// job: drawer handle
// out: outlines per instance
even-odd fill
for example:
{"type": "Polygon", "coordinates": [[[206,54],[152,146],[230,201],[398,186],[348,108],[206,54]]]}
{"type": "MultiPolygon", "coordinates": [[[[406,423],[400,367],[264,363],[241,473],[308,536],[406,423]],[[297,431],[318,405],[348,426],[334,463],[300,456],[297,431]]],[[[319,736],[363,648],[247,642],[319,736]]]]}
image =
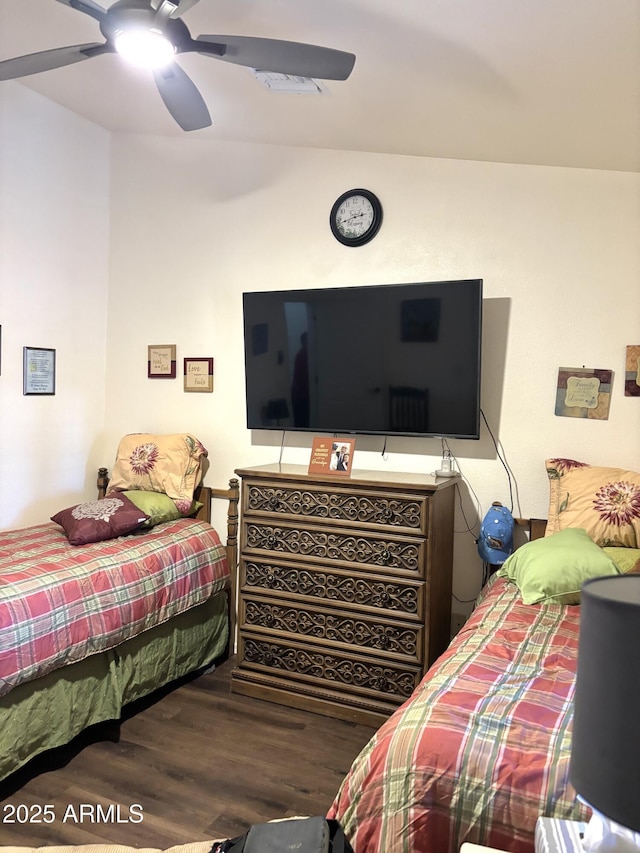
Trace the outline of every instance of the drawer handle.
{"type": "Polygon", "coordinates": [[[379,556],[381,562],[385,563],[389,563],[392,559],[392,555],[388,548],[381,551],[379,556]]]}
{"type": "Polygon", "coordinates": [[[385,691],[388,686],[388,680],[383,676],[379,676],[373,678],[371,683],[373,688],[379,691],[385,691]]]}
{"type": "Polygon", "coordinates": [[[274,549],[277,543],[277,537],[272,534],[267,536],[266,536],[264,541],[267,548],[274,549]]]}
{"type": "Polygon", "coordinates": [[[388,604],[390,602],[391,598],[390,594],[387,592],[384,592],[380,593],[379,598],[380,602],[384,605],[388,604]]]}
{"type": "Polygon", "coordinates": [[[375,636],[375,645],[382,649],[388,649],[398,638],[398,630],[393,628],[389,628],[375,636]]]}
{"type": "Polygon", "coordinates": [[[275,511],[279,508],[280,504],[280,500],[275,496],[271,496],[268,501],[269,508],[275,511]]]}
{"type": "Polygon", "coordinates": [[[387,522],[392,521],[395,515],[393,511],[390,507],[386,506],[379,510],[379,517],[382,521],[387,522]]]}

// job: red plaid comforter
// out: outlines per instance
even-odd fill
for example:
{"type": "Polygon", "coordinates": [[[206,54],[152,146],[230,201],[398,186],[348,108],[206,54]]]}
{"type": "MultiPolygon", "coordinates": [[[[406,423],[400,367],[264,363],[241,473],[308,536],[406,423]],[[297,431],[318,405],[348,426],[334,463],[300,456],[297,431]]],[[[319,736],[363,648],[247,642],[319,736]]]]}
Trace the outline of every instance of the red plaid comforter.
{"type": "Polygon", "coordinates": [[[515,586],[499,578],[490,586],[468,622],[442,657],[432,667],[411,698],[386,721],[355,761],[333,803],[328,816],[340,819],[356,853],[456,853],[465,840],[518,853],[533,853],[534,829],[538,815],[577,820],[587,816],[568,780],[572,710],[578,640],[579,606],[524,605],[515,586]]]}
{"type": "Polygon", "coordinates": [[[43,675],[57,668],[110,648],[204,601],[227,584],[229,576],[226,554],[215,530],[207,523],[189,518],[162,524],[144,533],[83,546],[71,546],[58,524],[49,523],[20,530],[0,532],[0,696],[17,685],[43,675]]]}

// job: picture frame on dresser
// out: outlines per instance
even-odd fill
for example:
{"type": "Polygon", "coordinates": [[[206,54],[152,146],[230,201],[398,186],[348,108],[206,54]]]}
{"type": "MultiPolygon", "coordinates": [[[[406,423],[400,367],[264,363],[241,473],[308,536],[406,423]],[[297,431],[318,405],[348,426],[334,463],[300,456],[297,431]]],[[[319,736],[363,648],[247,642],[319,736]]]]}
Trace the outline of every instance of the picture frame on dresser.
{"type": "Polygon", "coordinates": [[[354,471],[348,481],[329,473],[311,474],[301,465],[275,464],[235,470],[241,479],[240,550],[238,586],[238,659],[231,677],[231,691],[376,727],[410,696],[432,662],[447,648],[450,637],[455,482],[420,474],[354,471]]]}
{"type": "Polygon", "coordinates": [[[348,477],[351,473],[353,463],[355,444],[355,438],[339,438],[317,437],[313,439],[308,474],[325,474],[348,477]]]}

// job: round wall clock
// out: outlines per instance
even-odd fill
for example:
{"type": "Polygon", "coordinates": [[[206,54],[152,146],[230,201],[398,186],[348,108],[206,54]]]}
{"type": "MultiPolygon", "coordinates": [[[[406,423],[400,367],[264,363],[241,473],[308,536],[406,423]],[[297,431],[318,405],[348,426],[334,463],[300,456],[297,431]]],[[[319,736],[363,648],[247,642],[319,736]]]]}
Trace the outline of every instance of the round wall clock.
{"type": "Polygon", "coordinates": [[[330,225],[332,232],[338,241],[347,246],[361,246],[368,242],[378,233],[382,220],[382,207],[378,198],[370,191],[363,189],[353,189],[344,193],[335,201],[330,214],[330,225]]]}

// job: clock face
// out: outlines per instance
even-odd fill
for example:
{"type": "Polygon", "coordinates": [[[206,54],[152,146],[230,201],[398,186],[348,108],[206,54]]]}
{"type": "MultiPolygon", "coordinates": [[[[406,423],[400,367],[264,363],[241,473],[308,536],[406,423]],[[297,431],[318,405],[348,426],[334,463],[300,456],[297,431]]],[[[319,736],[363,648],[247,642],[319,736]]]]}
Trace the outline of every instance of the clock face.
{"type": "Polygon", "coordinates": [[[356,189],[344,193],[334,204],[331,212],[330,223],[333,234],[339,241],[345,245],[357,246],[362,245],[372,239],[379,229],[382,219],[382,210],[380,202],[374,194],[366,190],[356,189]]]}

